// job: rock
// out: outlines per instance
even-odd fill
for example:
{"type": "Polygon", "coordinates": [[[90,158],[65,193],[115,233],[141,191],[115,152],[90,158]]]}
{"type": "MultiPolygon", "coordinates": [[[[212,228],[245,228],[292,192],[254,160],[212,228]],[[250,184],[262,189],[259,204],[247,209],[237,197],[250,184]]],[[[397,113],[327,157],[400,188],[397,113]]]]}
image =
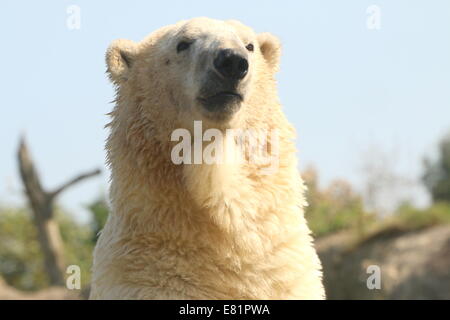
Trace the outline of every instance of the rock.
{"type": "Polygon", "coordinates": [[[450,299],[450,226],[445,225],[409,232],[393,229],[389,230],[356,245],[352,244],[352,237],[347,233],[334,234],[317,240],[316,245],[318,252],[323,264],[325,285],[328,299],[450,299]],[[380,267],[381,275],[381,289],[368,289],[366,282],[371,273],[366,272],[369,265],[375,265],[380,267]]]}

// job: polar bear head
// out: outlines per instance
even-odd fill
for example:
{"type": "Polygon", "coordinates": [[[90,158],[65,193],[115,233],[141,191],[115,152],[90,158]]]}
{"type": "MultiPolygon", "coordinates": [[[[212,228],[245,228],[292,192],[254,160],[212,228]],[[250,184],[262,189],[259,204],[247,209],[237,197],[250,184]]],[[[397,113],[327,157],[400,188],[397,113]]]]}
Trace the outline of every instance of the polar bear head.
{"type": "Polygon", "coordinates": [[[256,34],[252,29],[237,21],[222,21],[205,18],[195,18],[159,29],[139,43],[122,39],[114,41],[108,50],[106,58],[110,79],[117,85],[119,102],[122,100],[129,104],[139,105],[142,117],[160,121],[166,120],[183,124],[187,121],[199,120],[208,121],[218,126],[228,123],[240,113],[245,105],[257,95],[264,100],[264,88],[278,68],[280,49],[279,41],[269,33],[256,34]]]}

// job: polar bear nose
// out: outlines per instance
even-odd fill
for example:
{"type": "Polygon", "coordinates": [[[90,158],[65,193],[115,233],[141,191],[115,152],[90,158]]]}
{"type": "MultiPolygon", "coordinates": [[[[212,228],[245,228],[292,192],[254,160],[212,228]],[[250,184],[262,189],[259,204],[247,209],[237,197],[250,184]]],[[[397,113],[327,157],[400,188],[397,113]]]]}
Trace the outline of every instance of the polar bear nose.
{"type": "Polygon", "coordinates": [[[243,79],[246,75],[249,67],[248,62],[246,58],[240,55],[235,53],[229,49],[224,49],[219,52],[213,63],[217,71],[224,77],[228,79],[232,79],[239,80],[243,79]]]}

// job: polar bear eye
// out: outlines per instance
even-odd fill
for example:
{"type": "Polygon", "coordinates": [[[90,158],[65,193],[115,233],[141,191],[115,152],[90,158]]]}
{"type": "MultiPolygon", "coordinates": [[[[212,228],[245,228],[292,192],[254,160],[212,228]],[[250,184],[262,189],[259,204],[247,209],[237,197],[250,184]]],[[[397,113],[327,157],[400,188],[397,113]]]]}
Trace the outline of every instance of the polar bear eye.
{"type": "Polygon", "coordinates": [[[253,52],[254,50],[254,45],[251,43],[247,45],[246,48],[248,51],[253,52]]]}
{"type": "Polygon", "coordinates": [[[178,43],[177,48],[177,53],[179,53],[181,51],[185,50],[189,48],[191,44],[191,42],[182,41],[178,43]]]}

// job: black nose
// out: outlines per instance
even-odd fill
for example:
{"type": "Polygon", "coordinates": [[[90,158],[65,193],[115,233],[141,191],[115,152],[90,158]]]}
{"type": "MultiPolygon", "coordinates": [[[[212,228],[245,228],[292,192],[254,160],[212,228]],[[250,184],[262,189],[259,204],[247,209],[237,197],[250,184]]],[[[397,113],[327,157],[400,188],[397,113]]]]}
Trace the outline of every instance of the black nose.
{"type": "Polygon", "coordinates": [[[249,67],[247,59],[242,56],[235,53],[229,49],[225,49],[220,51],[214,61],[214,66],[219,73],[226,78],[239,80],[243,79],[246,75],[248,71],[248,67],[249,67]]]}

